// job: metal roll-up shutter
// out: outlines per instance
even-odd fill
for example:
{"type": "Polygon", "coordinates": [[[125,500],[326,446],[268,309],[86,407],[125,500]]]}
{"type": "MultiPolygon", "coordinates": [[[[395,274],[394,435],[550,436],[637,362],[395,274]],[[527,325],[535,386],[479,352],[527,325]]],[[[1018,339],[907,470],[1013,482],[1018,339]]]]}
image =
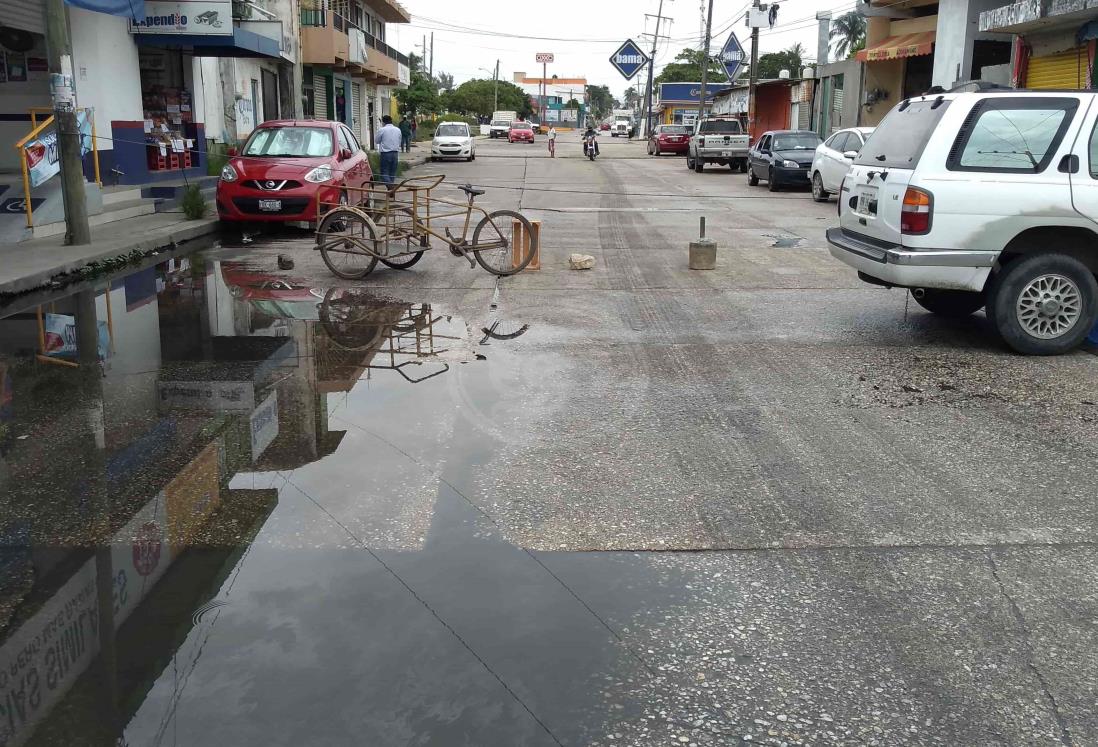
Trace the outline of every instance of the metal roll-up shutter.
{"type": "Polygon", "coordinates": [[[350,128],[357,138],[361,138],[361,126],[362,118],[361,114],[362,98],[362,88],[360,83],[351,82],[351,119],[350,128]]]}
{"type": "Polygon", "coordinates": [[[1083,89],[1086,85],[1087,54],[1085,48],[1081,47],[1067,52],[1041,57],[1033,57],[1029,59],[1025,87],[1033,89],[1083,89]]]}
{"type": "Polygon", "coordinates": [[[329,93],[328,88],[330,79],[325,76],[320,76],[314,75],[313,79],[314,89],[314,104],[315,118],[325,120],[330,119],[329,100],[329,93]]]}
{"type": "Polygon", "coordinates": [[[7,26],[15,29],[45,35],[45,16],[43,0],[15,0],[10,2],[6,0],[0,3],[0,26],[7,26]]]}

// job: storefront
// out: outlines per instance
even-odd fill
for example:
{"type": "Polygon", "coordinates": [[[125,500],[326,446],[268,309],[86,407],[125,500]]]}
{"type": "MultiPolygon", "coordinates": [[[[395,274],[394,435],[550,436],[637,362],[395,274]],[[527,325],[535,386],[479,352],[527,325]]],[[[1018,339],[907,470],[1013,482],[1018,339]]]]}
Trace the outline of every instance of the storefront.
{"type": "Polygon", "coordinates": [[[1098,36],[1098,8],[1082,7],[1069,3],[1056,3],[1049,5],[1016,3],[982,12],[979,18],[979,31],[1015,34],[1012,57],[1010,81],[1013,86],[1035,89],[1068,89],[1081,90],[1094,88],[1095,47],[1098,36]]]}
{"type": "Polygon", "coordinates": [[[200,151],[195,145],[204,141],[194,117],[193,84],[193,55],[180,49],[140,47],[139,54],[144,139],[146,143],[146,162],[150,172],[175,171],[196,167],[200,151]]]}
{"type": "MultiPolygon", "coordinates": [[[[688,124],[696,120],[701,100],[700,82],[683,82],[679,83],[660,83],[656,109],[659,113],[657,124],[688,124]]],[[[715,82],[707,85],[705,114],[710,114],[710,107],[715,97],[717,90],[723,87],[725,83],[715,82]]]]}

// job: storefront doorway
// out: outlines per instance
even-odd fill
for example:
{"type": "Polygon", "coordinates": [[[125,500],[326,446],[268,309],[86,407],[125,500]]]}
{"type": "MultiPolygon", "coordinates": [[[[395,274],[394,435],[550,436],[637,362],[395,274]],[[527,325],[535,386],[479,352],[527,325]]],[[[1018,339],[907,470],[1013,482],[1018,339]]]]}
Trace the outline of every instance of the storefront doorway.
{"type": "Polygon", "coordinates": [[[276,74],[264,68],[261,72],[262,76],[262,93],[263,121],[274,120],[279,118],[278,93],[278,80],[276,74]]]}

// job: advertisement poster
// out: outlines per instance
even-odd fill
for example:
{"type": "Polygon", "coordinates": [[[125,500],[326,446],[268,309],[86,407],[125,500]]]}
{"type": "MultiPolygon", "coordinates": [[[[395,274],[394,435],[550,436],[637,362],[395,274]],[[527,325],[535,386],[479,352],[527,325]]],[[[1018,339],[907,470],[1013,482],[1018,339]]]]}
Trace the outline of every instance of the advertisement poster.
{"type": "MultiPolygon", "coordinates": [[[[24,155],[32,188],[41,185],[60,172],[56,129],[23,145],[24,155]]],[[[91,152],[91,121],[87,111],[79,111],[77,115],[77,124],[81,137],[81,155],[91,152]]]]}
{"type": "MultiPolygon", "coordinates": [[[[47,356],[68,359],[76,359],[77,351],[76,319],[73,315],[53,314],[44,314],[45,346],[43,354],[47,356]]],[[[98,352],[99,360],[106,360],[109,353],[109,332],[107,322],[97,320],[98,352]]]]}
{"type": "Polygon", "coordinates": [[[25,82],[27,78],[26,55],[23,53],[7,51],[6,55],[7,79],[11,82],[25,82]]]}

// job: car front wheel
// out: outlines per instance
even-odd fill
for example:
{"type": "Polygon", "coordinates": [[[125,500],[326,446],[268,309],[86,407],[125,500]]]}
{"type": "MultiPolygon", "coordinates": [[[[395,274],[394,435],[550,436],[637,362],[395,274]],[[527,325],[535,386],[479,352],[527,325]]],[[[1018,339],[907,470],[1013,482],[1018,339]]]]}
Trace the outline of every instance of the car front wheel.
{"type": "Polygon", "coordinates": [[[820,173],[816,172],[813,176],[812,181],[812,196],[815,202],[827,202],[829,198],[829,193],[825,190],[820,173]]]}
{"type": "Polygon", "coordinates": [[[1007,265],[996,274],[989,289],[987,309],[996,329],[1008,345],[1017,352],[1029,355],[1054,355],[1068,352],[1080,344],[1094,326],[1098,313],[1098,281],[1086,265],[1068,254],[1042,253],[1023,257],[1007,265]]]}
{"type": "Polygon", "coordinates": [[[774,192],[778,191],[779,186],[774,174],[773,169],[768,170],[767,183],[767,187],[769,191],[774,192]]]}

